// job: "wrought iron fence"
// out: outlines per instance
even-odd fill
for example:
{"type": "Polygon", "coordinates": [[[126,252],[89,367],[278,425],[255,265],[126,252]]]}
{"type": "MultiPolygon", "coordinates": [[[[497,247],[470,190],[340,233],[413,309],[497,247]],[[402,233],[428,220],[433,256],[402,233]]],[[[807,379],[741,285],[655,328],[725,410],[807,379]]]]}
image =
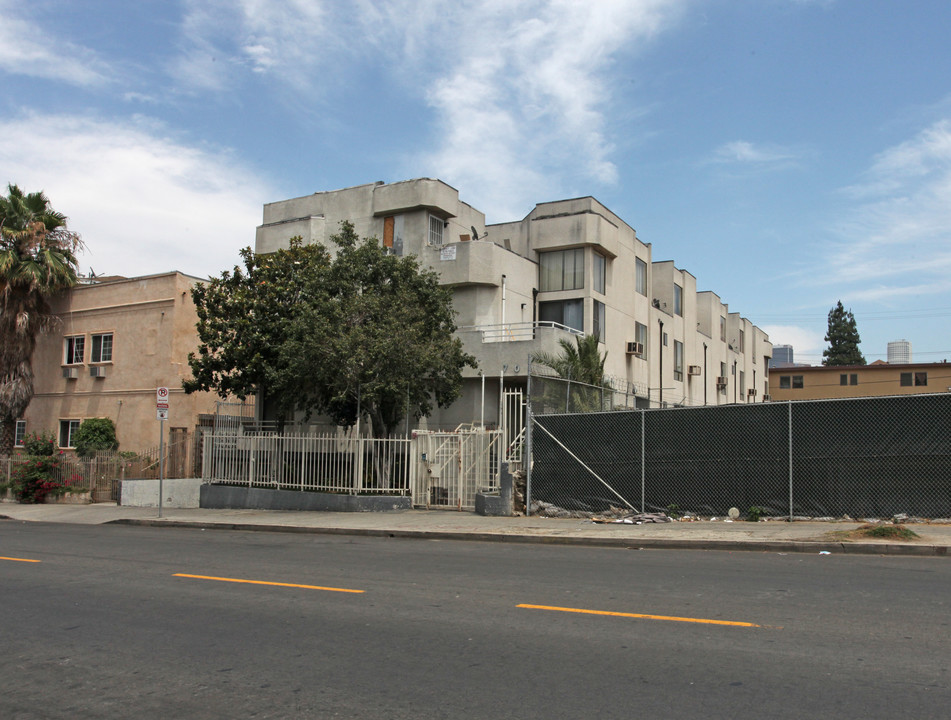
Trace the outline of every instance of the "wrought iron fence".
{"type": "Polygon", "coordinates": [[[528,469],[528,504],[539,501],[571,512],[596,514],[614,507],[723,517],[732,507],[749,516],[885,518],[900,514],[925,518],[951,518],[951,393],[877,398],[791,402],[605,413],[530,415],[530,451],[533,462],[528,469]]]}
{"type": "MultiPolygon", "coordinates": [[[[98,451],[92,458],[81,458],[74,455],[66,454],[56,456],[57,461],[51,469],[50,479],[61,485],[67,485],[74,492],[90,492],[92,502],[107,502],[118,501],[121,481],[127,478],[158,478],[160,470],[159,448],[155,447],[137,452],[98,451]]],[[[165,478],[186,477],[187,439],[183,438],[180,442],[171,442],[165,445],[165,478]]],[[[17,467],[36,462],[40,458],[18,454],[0,459],[0,482],[9,483],[15,480],[17,467]]]]}
{"type": "Polygon", "coordinates": [[[239,427],[236,431],[222,430],[204,435],[202,479],[206,482],[254,487],[354,494],[410,493],[414,467],[410,451],[411,440],[401,438],[381,439],[353,438],[343,434],[329,435],[278,434],[270,432],[245,432],[239,427]]]}

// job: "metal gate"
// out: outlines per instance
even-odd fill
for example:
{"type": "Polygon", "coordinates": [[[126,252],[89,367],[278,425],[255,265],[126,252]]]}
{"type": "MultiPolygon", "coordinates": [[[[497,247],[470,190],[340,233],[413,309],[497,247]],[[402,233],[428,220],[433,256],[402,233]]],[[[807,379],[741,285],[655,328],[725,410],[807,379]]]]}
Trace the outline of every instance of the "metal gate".
{"type": "Polygon", "coordinates": [[[451,432],[431,432],[419,431],[415,433],[419,466],[413,486],[413,504],[420,507],[470,510],[475,508],[475,497],[478,492],[497,491],[499,487],[500,453],[502,442],[502,432],[476,428],[451,432]]]}
{"type": "Polygon", "coordinates": [[[520,465],[522,461],[523,448],[525,435],[525,403],[522,389],[506,389],[503,394],[501,427],[504,439],[504,452],[503,461],[515,465],[520,465]]]}

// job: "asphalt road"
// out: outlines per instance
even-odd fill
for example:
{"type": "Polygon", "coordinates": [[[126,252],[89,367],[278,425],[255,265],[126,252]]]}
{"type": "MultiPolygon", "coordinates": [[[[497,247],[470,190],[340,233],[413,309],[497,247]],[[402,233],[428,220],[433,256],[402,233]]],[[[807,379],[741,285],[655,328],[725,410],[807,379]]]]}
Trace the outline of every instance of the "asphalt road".
{"type": "Polygon", "coordinates": [[[951,561],[935,558],[622,550],[249,532],[0,522],[0,718],[616,718],[947,718],[951,713],[951,648],[948,640],[951,561]]]}

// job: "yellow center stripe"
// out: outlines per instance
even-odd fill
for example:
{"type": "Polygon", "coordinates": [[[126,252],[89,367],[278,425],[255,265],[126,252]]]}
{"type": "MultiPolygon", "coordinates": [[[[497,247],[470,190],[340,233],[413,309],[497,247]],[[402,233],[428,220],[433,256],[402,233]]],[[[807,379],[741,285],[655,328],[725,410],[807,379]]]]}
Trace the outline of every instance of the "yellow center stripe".
{"type": "Polygon", "coordinates": [[[0,560],[13,561],[19,562],[40,563],[40,560],[19,558],[7,557],[0,557],[0,560]]]}
{"type": "Polygon", "coordinates": [[[310,585],[275,582],[254,580],[217,577],[177,573],[172,576],[178,577],[226,582],[273,586],[318,590],[349,593],[364,593],[364,590],[326,587],[310,585]]]}
{"type": "Polygon", "coordinates": [[[763,627],[756,624],[746,622],[728,621],[711,619],[676,617],[645,614],[629,613],[572,608],[536,605],[524,604],[518,604],[519,608],[587,614],[646,619],[680,622],[746,627],[763,627]]]}

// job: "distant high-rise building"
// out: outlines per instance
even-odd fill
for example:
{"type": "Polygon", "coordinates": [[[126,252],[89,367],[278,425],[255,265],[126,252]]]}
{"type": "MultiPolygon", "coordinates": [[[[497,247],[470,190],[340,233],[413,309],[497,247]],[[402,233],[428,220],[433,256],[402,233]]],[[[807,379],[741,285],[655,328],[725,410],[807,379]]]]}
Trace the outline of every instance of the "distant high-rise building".
{"type": "Polygon", "coordinates": [[[912,362],[912,350],[910,341],[900,340],[889,342],[887,346],[887,362],[890,364],[908,364],[912,362]]]}
{"type": "Polygon", "coordinates": [[[774,345],[772,357],[769,363],[769,367],[786,367],[794,365],[794,353],[792,345],[784,344],[786,345],[774,345]]]}

